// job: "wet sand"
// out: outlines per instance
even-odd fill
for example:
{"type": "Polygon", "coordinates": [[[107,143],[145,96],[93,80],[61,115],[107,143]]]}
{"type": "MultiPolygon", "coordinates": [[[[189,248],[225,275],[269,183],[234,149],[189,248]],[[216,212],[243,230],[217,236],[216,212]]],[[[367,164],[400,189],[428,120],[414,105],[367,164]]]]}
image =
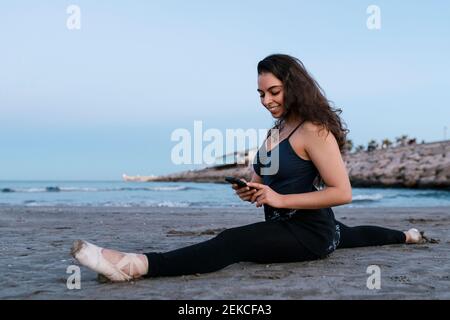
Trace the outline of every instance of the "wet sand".
{"type": "Polygon", "coordinates": [[[415,227],[440,242],[417,245],[395,245],[348,249],[339,249],[326,259],[309,262],[265,265],[249,263],[239,263],[209,274],[148,279],[126,283],[100,283],[95,273],[85,268],[81,267],[81,289],[68,290],[66,283],[69,275],[66,271],[68,266],[76,264],[69,254],[72,242],[77,239],[85,239],[99,245],[119,250],[136,252],[167,251],[209,239],[225,228],[233,227],[263,220],[262,208],[126,208],[104,207],[0,207],[0,299],[280,299],[284,300],[301,299],[450,299],[450,207],[418,208],[334,208],[336,218],[349,226],[373,224],[403,230],[415,227]],[[366,271],[369,265],[379,265],[381,272],[381,289],[369,290],[366,285],[369,275],[366,271]]]}

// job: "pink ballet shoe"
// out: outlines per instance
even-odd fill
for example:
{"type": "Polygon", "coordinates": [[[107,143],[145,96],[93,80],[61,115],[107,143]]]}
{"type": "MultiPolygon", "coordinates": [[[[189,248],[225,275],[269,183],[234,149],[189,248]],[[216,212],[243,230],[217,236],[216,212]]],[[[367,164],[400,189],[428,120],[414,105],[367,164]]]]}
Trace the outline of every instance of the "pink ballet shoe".
{"type": "Polygon", "coordinates": [[[71,254],[81,265],[85,266],[102,275],[111,281],[115,282],[128,281],[139,277],[147,273],[147,268],[137,254],[131,253],[126,253],[118,263],[114,264],[105,259],[102,253],[103,248],[82,240],[75,241],[71,250],[71,254]],[[123,269],[128,266],[128,272],[124,272],[123,269]],[[133,276],[131,275],[136,274],[135,270],[139,276],[133,276]]]}
{"type": "Polygon", "coordinates": [[[409,233],[410,238],[408,243],[419,244],[417,243],[422,243],[423,241],[422,233],[418,230],[414,228],[412,228],[407,231],[408,235],[409,233]]]}

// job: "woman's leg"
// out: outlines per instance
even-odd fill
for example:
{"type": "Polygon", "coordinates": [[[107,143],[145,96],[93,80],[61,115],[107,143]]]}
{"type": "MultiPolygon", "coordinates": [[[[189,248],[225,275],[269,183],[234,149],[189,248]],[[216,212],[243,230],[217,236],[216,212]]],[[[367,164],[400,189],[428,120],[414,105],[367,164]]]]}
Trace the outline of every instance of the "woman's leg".
{"type": "Polygon", "coordinates": [[[337,248],[348,248],[370,246],[374,246],[406,243],[407,236],[404,232],[396,230],[375,226],[363,226],[349,227],[337,221],[336,222],[340,229],[340,241],[337,248]]]}
{"type": "Polygon", "coordinates": [[[236,262],[245,261],[261,263],[293,262],[318,259],[319,257],[309,251],[295,239],[287,227],[287,221],[267,221],[234,228],[227,229],[212,239],[200,243],[164,253],[153,252],[142,254],[127,253],[103,248],[81,240],[75,241],[72,250],[72,254],[81,264],[114,281],[125,281],[141,277],[173,276],[212,272],[236,262]]]}
{"type": "Polygon", "coordinates": [[[227,229],[212,239],[196,244],[164,253],[146,253],[148,261],[148,272],[146,277],[169,276],[174,276],[212,272],[223,268],[231,264],[243,261],[262,263],[293,262],[318,259],[318,257],[302,246],[286,228],[284,221],[266,221],[235,228],[227,229]]]}
{"type": "Polygon", "coordinates": [[[103,248],[82,240],[76,240],[73,244],[71,251],[72,256],[82,265],[87,267],[113,281],[128,281],[145,275],[148,271],[148,262],[146,256],[142,254],[128,253],[103,248]]]}

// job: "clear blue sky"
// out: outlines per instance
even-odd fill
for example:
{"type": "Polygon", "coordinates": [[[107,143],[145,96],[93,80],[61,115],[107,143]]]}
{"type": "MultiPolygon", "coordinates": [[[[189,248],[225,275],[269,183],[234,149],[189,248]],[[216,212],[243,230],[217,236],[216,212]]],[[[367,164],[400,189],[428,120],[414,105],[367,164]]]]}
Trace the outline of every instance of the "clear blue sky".
{"type": "Polygon", "coordinates": [[[171,163],[171,149],[177,143],[170,140],[170,133],[177,128],[193,129],[194,120],[202,120],[205,129],[267,128],[273,123],[270,115],[260,104],[256,88],[256,64],[270,53],[287,53],[300,58],[325,91],[328,98],[343,109],[342,117],[351,131],[349,137],[357,144],[366,144],[369,139],[391,138],[405,134],[429,141],[443,140],[443,126],[450,127],[450,18],[450,1],[369,1],[357,0],[331,1],[127,1],[29,1],[3,1],[0,5],[0,180],[23,179],[120,179],[121,174],[162,174],[187,169],[171,163]],[[367,7],[373,3],[381,8],[381,30],[370,30],[366,27],[367,7]],[[68,30],[66,9],[73,3],[81,8],[81,30],[68,30]]]}

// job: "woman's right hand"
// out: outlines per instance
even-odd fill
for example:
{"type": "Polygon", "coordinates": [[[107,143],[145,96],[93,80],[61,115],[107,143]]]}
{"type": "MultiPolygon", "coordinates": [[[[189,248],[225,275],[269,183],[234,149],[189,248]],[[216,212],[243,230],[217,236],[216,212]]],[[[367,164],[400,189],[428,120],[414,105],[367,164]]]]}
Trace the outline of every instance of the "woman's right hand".
{"type": "MultiPolygon", "coordinates": [[[[239,188],[237,184],[232,184],[232,187],[235,191],[236,189],[236,193],[242,201],[250,201],[253,194],[257,192],[257,190],[253,188],[247,187],[245,187],[239,188]]],[[[248,182],[244,179],[240,179],[242,180],[247,183],[248,182]]]]}

